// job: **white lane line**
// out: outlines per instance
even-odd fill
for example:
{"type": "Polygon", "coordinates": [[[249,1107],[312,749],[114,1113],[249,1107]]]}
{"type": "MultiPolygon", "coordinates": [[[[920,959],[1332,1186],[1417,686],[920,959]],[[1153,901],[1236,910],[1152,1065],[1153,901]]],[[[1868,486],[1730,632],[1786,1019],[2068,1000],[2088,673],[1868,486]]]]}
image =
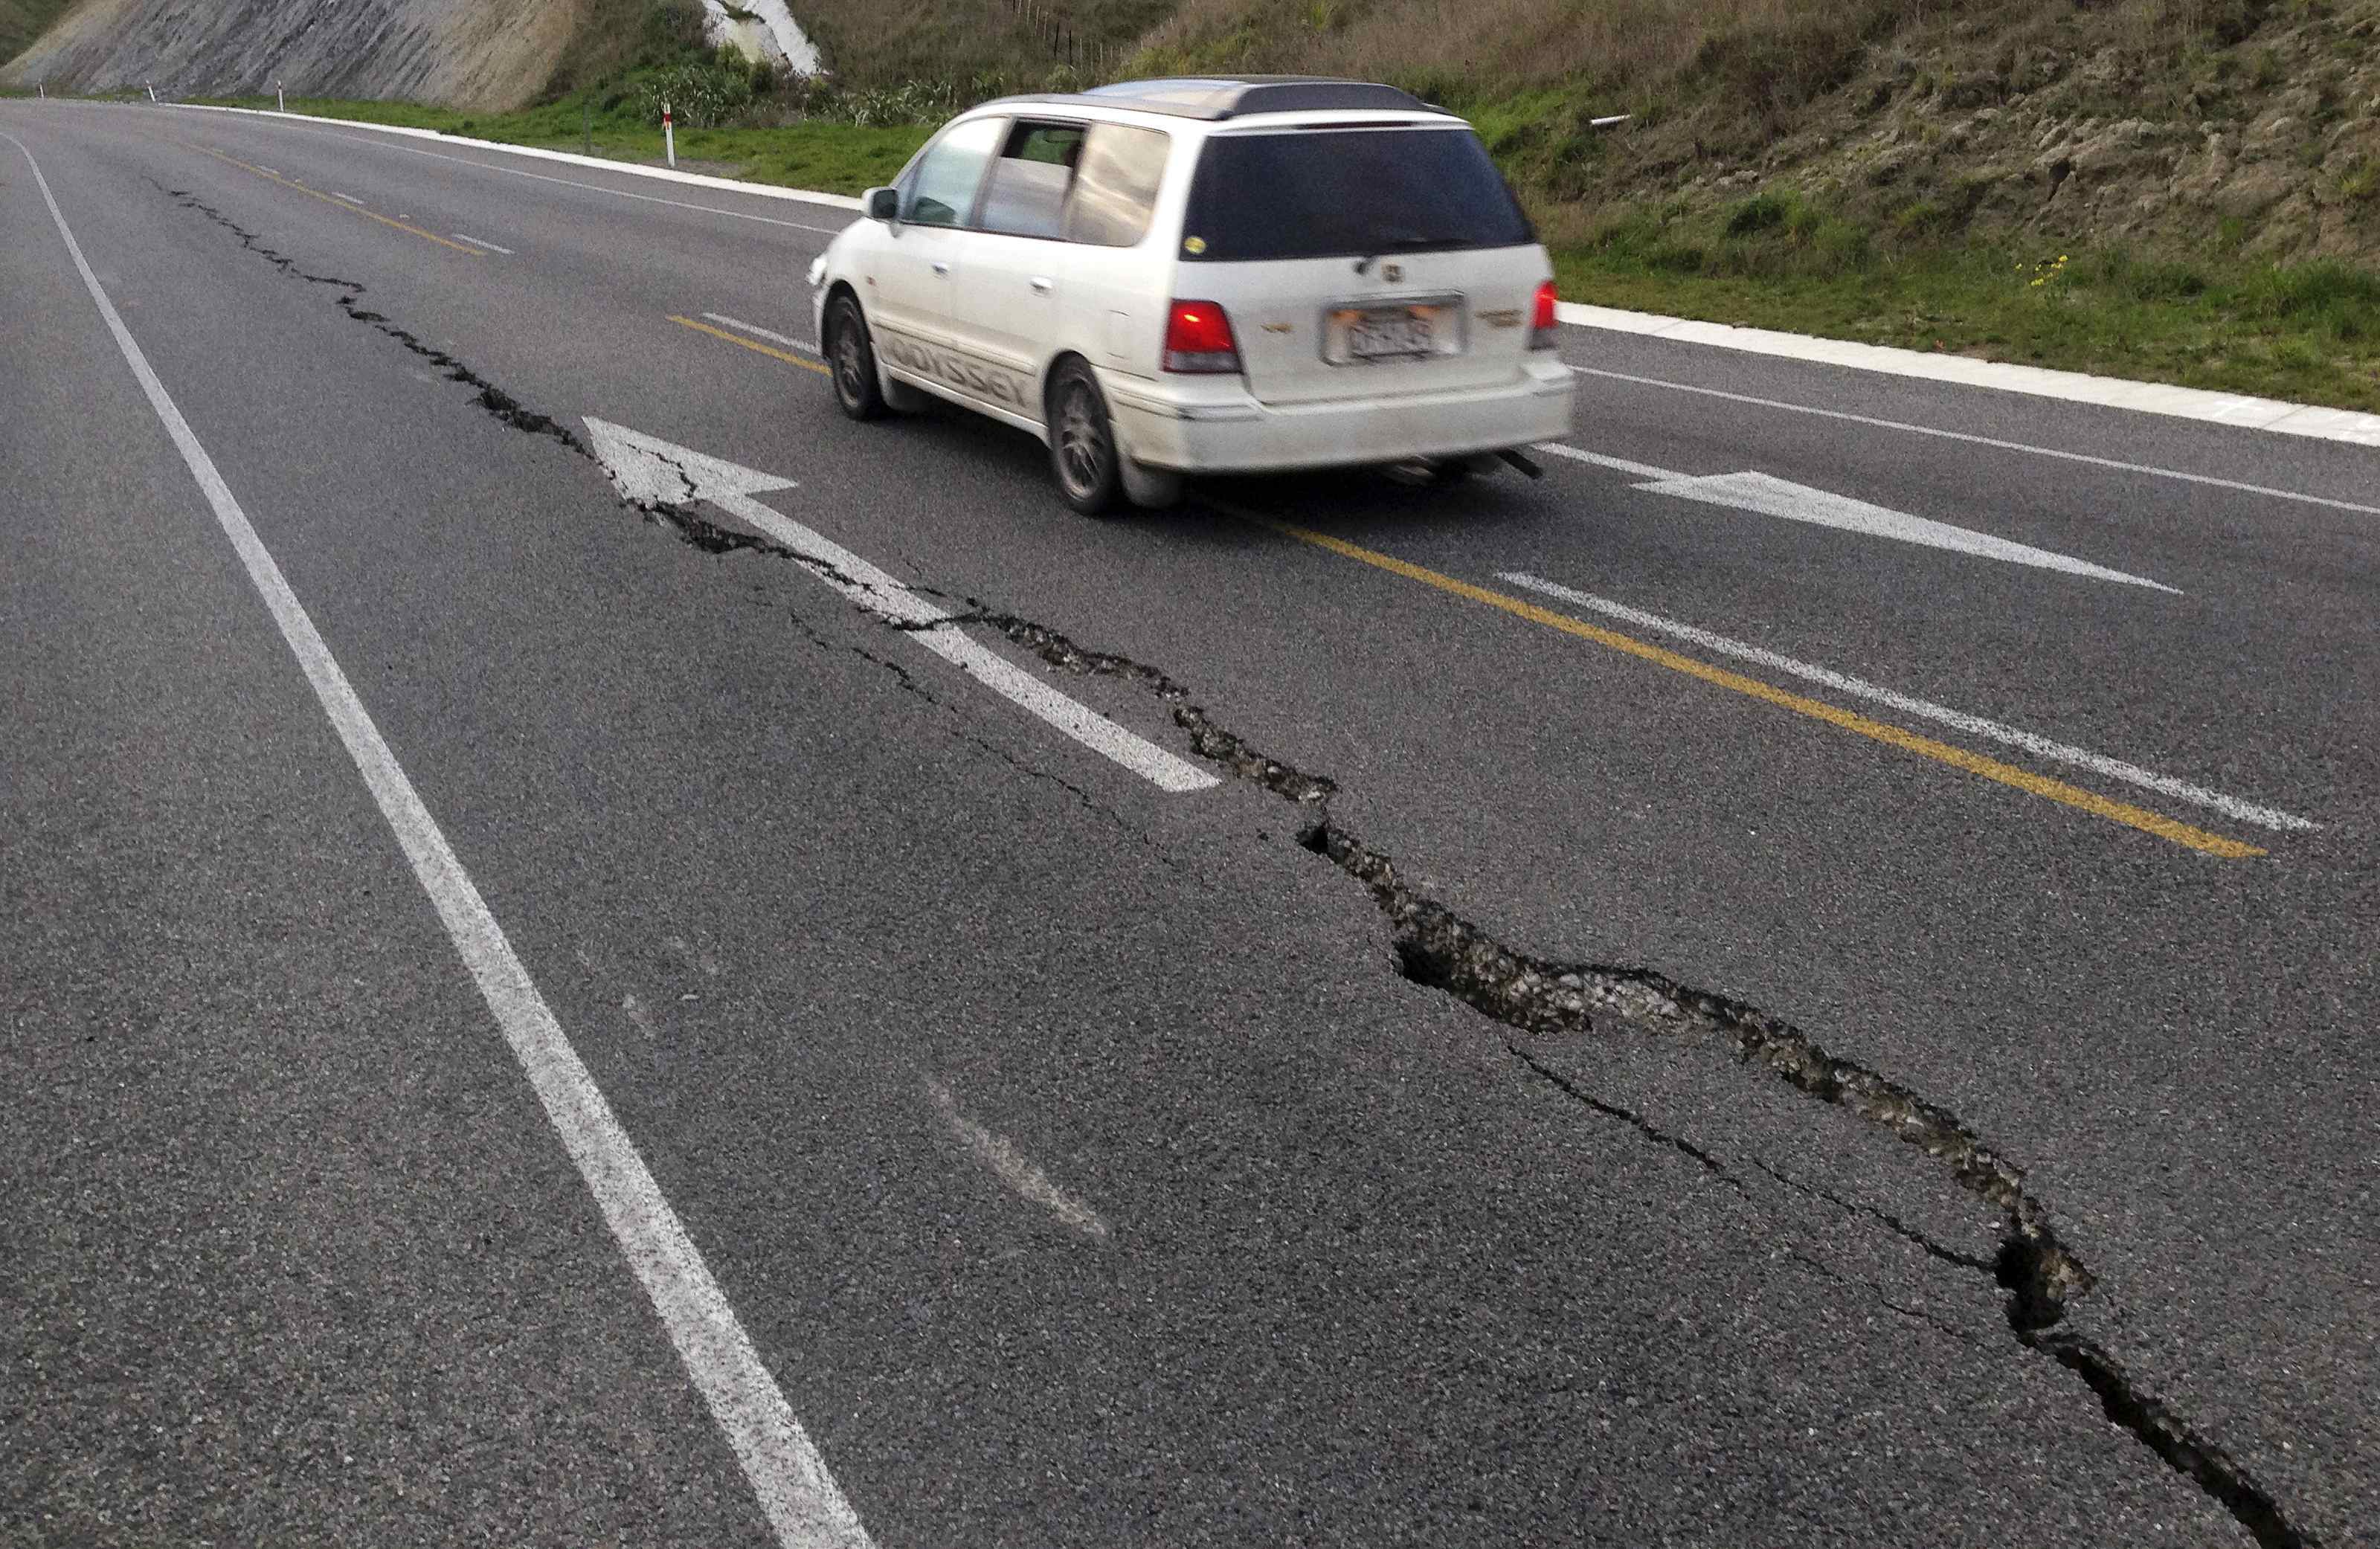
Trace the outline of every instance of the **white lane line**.
{"type": "Polygon", "coordinates": [[[814,356],[821,353],[816,345],[804,340],[792,337],[721,314],[707,312],[700,314],[707,320],[814,356]]]}
{"type": "Polygon", "coordinates": [[[509,256],[514,256],[512,249],[467,234],[454,233],[450,235],[458,240],[509,256]]]}
{"type": "Polygon", "coordinates": [[[358,206],[362,205],[363,201],[354,196],[334,190],[329,190],[333,197],[358,206]]]}
{"type": "Polygon", "coordinates": [[[1889,690],[1879,685],[1524,573],[1510,572],[1498,575],[1503,582],[1695,644],[1709,651],[1748,661],[1979,736],[2223,813],[2231,817],[2275,829],[2308,832],[2320,827],[2309,820],[1995,721],[1889,690]]]}
{"type": "Polygon", "coordinates": [[[272,168],[260,166],[259,170],[263,172],[271,175],[277,176],[281,175],[276,170],[272,168]]]}
{"type": "Polygon", "coordinates": [[[12,136],[0,133],[25,155],[76,268],[141,388],[198,484],[430,898],[552,1122],[730,1444],[784,1549],[872,1549],[871,1542],[625,1131],[302,605],[105,294],[68,227],[32,153],[12,136]]]}
{"type": "Polygon", "coordinates": [[[1862,415],[1597,368],[1573,366],[1572,369],[1585,374],[1775,409],[2076,463],[2360,514],[2380,515],[2380,505],[2334,499],[2242,481],[1862,415]]]}
{"type": "Polygon", "coordinates": [[[1563,458],[1609,468],[1644,479],[1675,479],[1690,477],[1673,471],[1604,454],[1585,451],[1557,442],[1538,443],[1537,450],[1563,458]]]}
{"type": "Polygon", "coordinates": [[[949,1129],[977,1160],[1020,1197],[1047,1208],[1070,1228],[1095,1240],[1104,1240],[1111,1235],[1111,1228],[1094,1209],[1050,1180],[1037,1164],[1005,1137],[960,1114],[953,1090],[941,1080],[929,1077],[925,1083],[927,1092],[949,1129]]]}
{"type": "Polygon", "coordinates": [[[1173,794],[1215,787],[1220,779],[1099,714],[961,633],[953,611],[912,590],[897,578],[815,530],[759,502],[755,495],[795,488],[795,481],[756,470],[589,416],[585,420],[593,450],[623,495],[632,502],[684,503],[706,500],[783,545],[800,564],[862,610],[901,627],[906,636],[1079,743],[1173,794]]]}

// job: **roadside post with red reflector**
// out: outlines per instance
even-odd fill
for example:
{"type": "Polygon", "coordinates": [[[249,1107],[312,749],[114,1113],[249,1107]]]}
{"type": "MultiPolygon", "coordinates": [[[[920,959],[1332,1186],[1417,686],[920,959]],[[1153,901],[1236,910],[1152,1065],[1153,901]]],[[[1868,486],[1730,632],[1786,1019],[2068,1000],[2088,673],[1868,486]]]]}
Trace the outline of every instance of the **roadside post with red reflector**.
{"type": "Polygon", "coordinates": [[[674,151],[674,121],[670,103],[665,101],[662,103],[665,142],[665,153],[668,165],[673,168],[675,164],[674,151]]]}

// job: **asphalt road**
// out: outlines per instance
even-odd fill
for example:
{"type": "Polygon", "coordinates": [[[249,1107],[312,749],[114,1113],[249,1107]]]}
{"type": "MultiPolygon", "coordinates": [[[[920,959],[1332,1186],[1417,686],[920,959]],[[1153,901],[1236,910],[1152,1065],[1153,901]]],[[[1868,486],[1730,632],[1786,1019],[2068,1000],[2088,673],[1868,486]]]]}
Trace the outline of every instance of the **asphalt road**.
{"type": "Polygon", "coordinates": [[[841,211],[342,129],[164,108],[0,102],[0,470],[14,499],[0,584],[7,1122],[0,1127],[0,1536],[11,1543],[861,1542],[783,1525],[651,1267],[550,1116],[553,1059],[516,1052],[520,1020],[408,853],[79,272],[39,184],[492,920],[866,1538],[876,1544],[2350,1544],[2380,1541],[2380,1057],[2373,1041],[2379,452],[1567,328],[1585,381],[1576,431],[1545,476],[1417,491],[1369,476],[1199,484],[1177,512],[1092,524],[1065,511],[1030,440],[955,413],[851,425],[809,357],[803,272],[841,211]],[[590,418],[789,481],[757,500],[958,616],[896,629],[718,503],[640,509],[594,457],[590,418]],[[963,639],[1218,781],[1164,791],[925,648],[963,639]],[[1923,543],[1913,516],[2132,578],[1923,543]]]}

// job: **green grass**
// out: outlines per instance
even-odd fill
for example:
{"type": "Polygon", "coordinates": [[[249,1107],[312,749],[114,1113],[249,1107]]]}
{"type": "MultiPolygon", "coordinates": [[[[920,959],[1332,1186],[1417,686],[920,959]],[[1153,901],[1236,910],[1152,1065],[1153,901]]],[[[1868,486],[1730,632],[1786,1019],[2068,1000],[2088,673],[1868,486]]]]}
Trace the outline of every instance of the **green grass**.
{"type": "MultiPolygon", "coordinates": [[[[926,125],[870,127],[811,120],[779,127],[683,128],[675,136],[681,168],[774,185],[852,195],[892,179],[932,130],[926,125]]],[[[665,158],[660,124],[647,122],[627,99],[602,106],[612,92],[579,94],[548,104],[503,115],[484,115],[403,103],[288,99],[290,112],[408,127],[514,144],[575,151],[585,150],[590,118],[593,154],[637,164],[661,164],[665,158]]],[[[224,99],[227,105],[271,108],[269,98],[224,99]]]]}
{"type": "Polygon", "coordinates": [[[2188,260],[2143,257],[2113,246],[2032,252],[1985,241],[1933,238],[1923,215],[1872,229],[1790,195],[1764,193],[1704,215],[1657,208],[1625,212],[1582,241],[1557,243],[1553,255],[1564,299],[1710,321],[2380,412],[2380,272],[2326,260],[2278,266],[2216,252],[2188,260]]]}

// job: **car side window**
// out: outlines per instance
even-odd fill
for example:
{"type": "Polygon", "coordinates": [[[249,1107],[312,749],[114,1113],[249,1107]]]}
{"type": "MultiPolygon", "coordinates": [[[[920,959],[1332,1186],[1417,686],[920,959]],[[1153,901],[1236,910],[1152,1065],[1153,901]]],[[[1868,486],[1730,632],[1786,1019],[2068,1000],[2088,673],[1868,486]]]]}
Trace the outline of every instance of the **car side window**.
{"type": "Polygon", "coordinates": [[[912,174],[902,200],[901,220],[923,225],[957,226],[966,224],[987,166],[1001,144],[1009,123],[1004,118],[970,120],[949,131],[929,149],[912,174]]]}
{"type": "Polygon", "coordinates": [[[1090,127],[1064,213],[1062,232],[1070,241],[1110,247],[1130,247],[1137,244],[1148,230],[1171,145],[1171,137],[1162,131],[1117,124],[1096,124],[1090,127]]]}
{"type": "Polygon", "coordinates": [[[1061,234],[1062,210],[1068,188],[1084,144],[1084,127],[1077,124],[1019,122],[1014,125],[1001,154],[992,165],[978,224],[986,231],[1037,237],[1056,237],[1061,234]]]}

